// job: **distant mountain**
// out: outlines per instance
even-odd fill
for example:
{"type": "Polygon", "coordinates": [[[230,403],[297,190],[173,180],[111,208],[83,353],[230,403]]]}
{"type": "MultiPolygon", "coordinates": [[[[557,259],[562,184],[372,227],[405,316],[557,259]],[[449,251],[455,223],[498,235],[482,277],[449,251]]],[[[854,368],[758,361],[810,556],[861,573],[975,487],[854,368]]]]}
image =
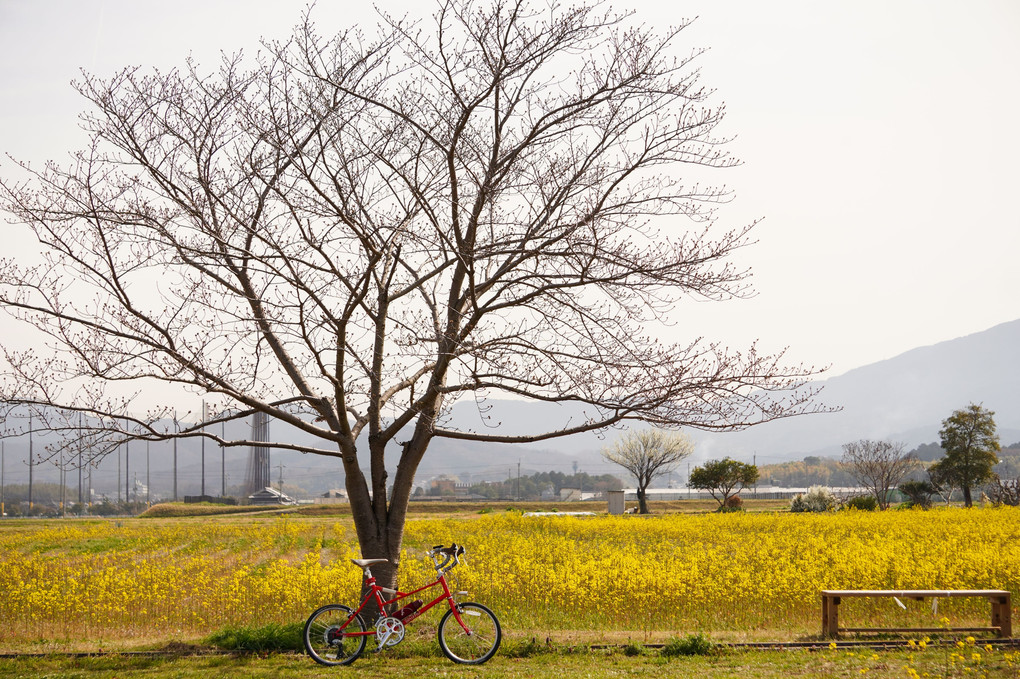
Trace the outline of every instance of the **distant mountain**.
{"type": "Polygon", "coordinates": [[[941,422],[954,411],[973,402],[993,411],[1002,443],[1006,446],[1020,439],[1020,319],[972,335],[909,351],[893,358],[859,368],[821,382],[823,389],[820,400],[828,405],[842,407],[842,412],[801,417],[769,423],[740,432],[699,436],[699,453],[707,458],[729,455],[746,461],[755,456],[770,462],[801,458],[805,455],[840,455],[842,443],[862,438],[900,441],[912,447],[922,443],[937,441],[941,422]]]}

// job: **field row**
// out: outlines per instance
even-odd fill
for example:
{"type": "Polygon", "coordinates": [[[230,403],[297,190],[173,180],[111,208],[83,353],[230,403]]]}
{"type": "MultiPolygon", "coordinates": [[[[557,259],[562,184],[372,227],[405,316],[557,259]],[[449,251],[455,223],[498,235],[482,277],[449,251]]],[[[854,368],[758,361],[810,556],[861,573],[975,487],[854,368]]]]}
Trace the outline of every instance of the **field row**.
{"type": "MultiPolygon", "coordinates": [[[[933,589],[996,588],[1020,594],[1020,509],[990,509],[825,514],[753,513],[609,517],[525,517],[516,512],[461,518],[412,520],[407,524],[401,584],[411,587],[431,575],[423,553],[426,546],[454,541],[468,546],[467,563],[452,572],[454,586],[496,609],[508,630],[589,630],[610,636],[621,630],[673,635],[701,631],[747,638],[788,638],[819,633],[818,590],[849,588],[933,589]]],[[[347,561],[358,556],[354,531],[347,519],[251,517],[239,518],[4,523],[0,528],[0,647],[43,640],[193,638],[227,626],[293,622],[326,601],[352,602],[358,594],[361,572],[347,561]]],[[[947,617],[951,624],[988,624],[986,603],[942,600],[941,604],[906,602],[907,610],[881,603],[847,602],[842,616],[889,624],[932,626],[947,617]]]]}

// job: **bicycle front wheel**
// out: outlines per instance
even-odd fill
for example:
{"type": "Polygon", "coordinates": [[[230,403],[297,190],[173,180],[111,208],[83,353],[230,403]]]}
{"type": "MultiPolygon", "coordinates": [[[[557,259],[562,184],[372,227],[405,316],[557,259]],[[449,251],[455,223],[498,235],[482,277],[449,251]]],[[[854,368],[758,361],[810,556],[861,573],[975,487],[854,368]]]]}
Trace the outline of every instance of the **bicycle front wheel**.
{"type": "Polygon", "coordinates": [[[332,604],[321,607],[311,615],[304,626],[303,639],[306,651],[318,663],[330,666],[347,665],[356,660],[366,645],[366,627],[362,618],[347,606],[332,604]]]}
{"type": "Polygon", "coordinates": [[[460,618],[459,622],[453,610],[448,611],[442,618],[438,628],[438,641],[443,652],[452,662],[468,664],[481,664],[487,661],[496,653],[501,641],[501,627],[493,612],[482,604],[465,602],[456,605],[460,618]]]}

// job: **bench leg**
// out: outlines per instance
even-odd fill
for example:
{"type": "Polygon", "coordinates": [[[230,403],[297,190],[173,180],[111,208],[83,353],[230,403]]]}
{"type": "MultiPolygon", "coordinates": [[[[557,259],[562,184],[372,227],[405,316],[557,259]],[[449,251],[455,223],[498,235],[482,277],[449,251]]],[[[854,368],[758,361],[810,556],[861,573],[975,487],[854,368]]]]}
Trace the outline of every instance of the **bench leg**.
{"type": "Polygon", "coordinates": [[[992,626],[996,626],[1000,628],[999,637],[1012,638],[1011,613],[1011,594],[991,600],[991,608],[992,626]]]}
{"type": "Polygon", "coordinates": [[[839,597],[822,595],[822,633],[823,637],[836,638],[838,635],[838,613],[839,597]]]}

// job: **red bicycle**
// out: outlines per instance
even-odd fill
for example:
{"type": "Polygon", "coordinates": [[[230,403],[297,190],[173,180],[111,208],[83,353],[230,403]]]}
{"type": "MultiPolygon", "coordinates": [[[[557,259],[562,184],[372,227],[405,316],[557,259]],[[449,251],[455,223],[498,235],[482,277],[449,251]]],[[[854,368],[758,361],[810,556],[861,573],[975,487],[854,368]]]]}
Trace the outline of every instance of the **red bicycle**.
{"type": "MultiPolygon", "coordinates": [[[[456,663],[483,664],[495,654],[501,642],[501,627],[494,613],[482,604],[471,602],[457,602],[446,581],[446,573],[460,562],[460,558],[465,552],[464,547],[454,544],[449,547],[437,546],[428,551],[436,570],[436,580],[415,590],[407,592],[385,588],[377,584],[369,567],[388,561],[384,559],[351,559],[352,563],[363,569],[367,592],[357,609],[337,604],[325,605],[311,614],[304,627],[303,637],[305,649],[314,660],[324,665],[347,665],[355,661],[365,648],[368,637],[376,636],[377,652],[403,641],[406,627],[437,604],[446,602],[449,608],[440,621],[437,632],[440,648],[449,659],[456,663]],[[434,587],[442,587],[442,593],[426,604],[419,600],[411,601],[391,614],[381,616],[372,630],[367,627],[361,614],[370,601],[375,601],[379,611],[392,610],[395,604],[434,587]]],[[[456,592],[462,596],[467,592],[456,592]]]]}

